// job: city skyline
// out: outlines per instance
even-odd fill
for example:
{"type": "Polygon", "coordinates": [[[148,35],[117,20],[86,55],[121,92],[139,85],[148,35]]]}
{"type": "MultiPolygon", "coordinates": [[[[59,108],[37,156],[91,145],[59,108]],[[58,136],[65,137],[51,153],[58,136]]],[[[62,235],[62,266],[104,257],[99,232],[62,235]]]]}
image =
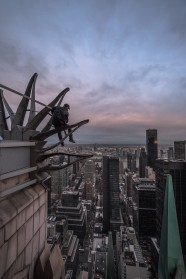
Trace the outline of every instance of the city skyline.
{"type": "MultiPolygon", "coordinates": [[[[90,122],[74,135],[77,143],[128,143],[145,144],[145,131],[150,128],[158,129],[158,140],[160,144],[173,144],[173,140],[184,140],[186,136],[185,125],[186,114],[185,109],[185,86],[186,82],[185,73],[186,68],[183,57],[186,53],[185,25],[186,21],[186,5],[184,0],[164,2],[159,0],[155,2],[143,0],[139,3],[135,1],[78,1],[54,1],[39,1],[25,2],[20,0],[1,3],[0,16],[0,26],[1,40],[0,49],[1,61],[0,70],[1,74],[0,83],[6,85],[24,93],[27,84],[34,71],[39,74],[36,86],[36,99],[47,104],[63,89],[67,86],[71,89],[63,101],[71,103],[70,123],[89,118],[90,122]]],[[[20,98],[5,91],[6,98],[14,109],[20,98]]],[[[57,141],[56,137],[51,141],[57,141]]]]}

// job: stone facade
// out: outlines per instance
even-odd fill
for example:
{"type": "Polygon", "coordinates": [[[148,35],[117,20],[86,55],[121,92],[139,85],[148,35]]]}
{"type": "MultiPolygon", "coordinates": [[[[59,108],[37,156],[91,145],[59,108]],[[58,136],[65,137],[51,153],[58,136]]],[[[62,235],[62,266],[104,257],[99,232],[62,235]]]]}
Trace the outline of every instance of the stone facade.
{"type": "Polygon", "coordinates": [[[36,262],[46,245],[46,238],[47,240],[46,229],[47,203],[47,192],[43,185],[39,183],[37,178],[33,173],[37,167],[30,164],[30,159],[31,149],[36,143],[13,141],[2,141],[0,144],[0,260],[0,278],[9,279],[34,278],[34,271],[36,262]]]}
{"type": "Polygon", "coordinates": [[[39,255],[44,248],[46,243],[46,230],[47,194],[43,186],[37,184],[32,187],[30,187],[15,193],[0,201],[0,274],[0,278],[32,278],[34,270],[35,263],[39,255]]]}

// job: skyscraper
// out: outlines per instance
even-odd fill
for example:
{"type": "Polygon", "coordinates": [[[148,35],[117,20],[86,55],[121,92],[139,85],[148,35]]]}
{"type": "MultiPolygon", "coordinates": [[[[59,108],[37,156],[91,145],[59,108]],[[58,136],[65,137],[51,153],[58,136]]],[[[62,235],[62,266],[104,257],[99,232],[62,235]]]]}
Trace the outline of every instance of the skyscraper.
{"type": "Polygon", "coordinates": [[[174,151],[173,147],[169,147],[168,152],[167,150],[168,160],[173,160],[174,156],[174,151]]]}
{"type": "Polygon", "coordinates": [[[147,162],[149,164],[146,164],[154,169],[155,165],[155,161],[158,157],[158,148],[157,133],[157,129],[149,129],[147,130],[146,131],[146,146],[148,159],[147,162]]]}
{"type": "Polygon", "coordinates": [[[57,210],[56,212],[57,218],[64,216],[68,216],[68,229],[73,230],[75,235],[77,235],[80,241],[81,245],[82,245],[86,231],[86,217],[81,203],[79,200],[79,192],[77,191],[65,191],[62,193],[61,200],[61,206],[59,205],[57,206],[57,210]]]}
{"type": "Polygon", "coordinates": [[[135,172],[136,170],[136,155],[131,152],[128,152],[127,155],[127,167],[131,172],[135,172]]]}
{"type": "Polygon", "coordinates": [[[174,144],[174,156],[177,161],[177,159],[181,159],[185,160],[186,158],[186,141],[175,141],[174,144]]]}
{"type": "Polygon", "coordinates": [[[178,223],[183,254],[186,255],[186,237],[185,239],[186,231],[186,187],[185,189],[186,181],[186,161],[170,161],[159,159],[156,162],[156,191],[157,195],[156,196],[157,218],[157,236],[158,244],[160,245],[161,230],[162,226],[163,210],[163,205],[165,192],[166,178],[169,173],[172,177],[175,200],[178,222],[178,223]]]}
{"type": "MultiPolygon", "coordinates": [[[[120,204],[120,200],[119,179],[119,159],[115,157],[111,157],[105,156],[103,158],[103,229],[106,234],[110,230],[115,232],[118,229],[121,224],[120,204]]],[[[114,232],[113,238],[115,238],[115,234],[114,232]]]]}
{"type": "Polygon", "coordinates": [[[136,179],[134,188],[133,189],[134,194],[133,195],[133,201],[135,205],[133,212],[133,217],[134,227],[139,238],[140,237],[146,237],[155,236],[156,230],[156,196],[155,181],[151,179],[143,179],[139,178],[141,179],[136,179]]]}
{"type": "Polygon", "coordinates": [[[139,160],[139,177],[144,178],[145,178],[145,168],[147,165],[147,155],[145,149],[146,148],[141,148],[141,150],[139,160]]]}
{"type": "Polygon", "coordinates": [[[158,271],[160,279],[175,278],[185,278],[186,274],[185,269],[180,241],[178,224],[177,217],[175,202],[174,194],[171,175],[167,175],[166,182],[166,186],[164,202],[163,217],[162,222],[161,241],[159,258],[158,271]]]}

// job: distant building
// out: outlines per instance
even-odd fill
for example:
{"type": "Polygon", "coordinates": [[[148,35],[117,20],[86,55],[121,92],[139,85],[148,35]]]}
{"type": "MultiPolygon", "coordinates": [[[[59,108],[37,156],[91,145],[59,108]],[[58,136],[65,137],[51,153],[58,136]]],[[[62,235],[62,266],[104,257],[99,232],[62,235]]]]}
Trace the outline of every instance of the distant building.
{"type": "Polygon", "coordinates": [[[84,176],[85,180],[90,179],[92,183],[94,182],[95,178],[95,162],[92,160],[87,160],[84,167],[84,176]]]}
{"type": "Polygon", "coordinates": [[[155,179],[155,173],[153,169],[151,167],[147,166],[145,168],[145,177],[151,179],[155,179]]]}
{"type": "Polygon", "coordinates": [[[142,253],[141,249],[137,240],[134,228],[130,227],[126,227],[122,226],[119,232],[117,232],[116,239],[116,254],[118,266],[118,274],[117,278],[122,279],[132,279],[137,278],[142,279],[146,279],[150,278],[149,275],[148,269],[145,263],[142,253]]]}
{"type": "Polygon", "coordinates": [[[157,129],[149,129],[147,130],[146,131],[146,146],[148,159],[147,161],[147,165],[154,169],[155,165],[155,161],[158,157],[158,146],[157,133],[157,129]]]}
{"type": "Polygon", "coordinates": [[[140,179],[138,185],[137,182],[134,188],[134,193],[133,197],[135,205],[134,210],[134,216],[133,220],[134,226],[138,235],[138,237],[150,237],[155,236],[156,230],[156,195],[155,182],[154,180],[146,179],[140,179]]]}
{"type": "Polygon", "coordinates": [[[74,231],[75,232],[73,233],[77,235],[79,239],[81,244],[82,244],[85,236],[86,230],[86,221],[85,212],[83,211],[83,207],[80,201],[79,200],[79,192],[77,191],[63,191],[61,201],[62,205],[57,207],[57,217],[63,216],[67,216],[68,218],[68,225],[69,229],[74,231]]]}
{"type": "Polygon", "coordinates": [[[103,279],[107,279],[107,265],[108,265],[107,261],[108,241],[108,237],[107,237],[98,236],[93,238],[92,248],[90,251],[88,258],[88,262],[89,278],[93,278],[96,279],[96,278],[103,279]]]}
{"type": "Polygon", "coordinates": [[[127,154],[127,167],[131,172],[135,172],[136,170],[136,155],[130,152],[128,153],[127,154]]]}
{"type": "Polygon", "coordinates": [[[58,217],[54,214],[48,216],[47,221],[47,232],[48,230],[47,237],[48,235],[47,240],[48,244],[52,247],[57,243],[61,249],[61,254],[63,257],[63,259],[65,267],[66,275],[70,273],[72,277],[66,277],[69,278],[75,279],[76,277],[76,273],[78,265],[79,251],[79,240],[72,230],[68,230],[68,219],[66,216],[58,217]],[[72,272],[68,271],[71,270],[72,272]]]}
{"type": "Polygon", "coordinates": [[[130,172],[126,173],[125,177],[126,189],[126,194],[127,198],[131,198],[132,196],[132,174],[133,173],[130,172]]]}
{"type": "Polygon", "coordinates": [[[145,176],[145,168],[147,165],[147,155],[145,149],[146,148],[141,148],[141,150],[139,158],[139,177],[144,178],[145,176]]]}
{"type": "Polygon", "coordinates": [[[65,190],[69,183],[69,170],[70,169],[67,168],[63,169],[49,172],[51,173],[51,191],[53,194],[54,200],[56,199],[60,199],[62,192],[65,190]],[[55,197],[54,195],[55,193],[55,197]]]}
{"type": "Polygon", "coordinates": [[[122,222],[122,220],[120,208],[120,199],[119,178],[119,159],[115,157],[104,156],[103,159],[103,229],[106,234],[110,230],[111,230],[113,234],[113,241],[115,237],[115,232],[120,229],[119,228],[122,222]]]}
{"type": "Polygon", "coordinates": [[[185,140],[183,141],[175,141],[174,144],[174,156],[175,160],[179,159],[186,160],[186,142],[185,140]]]}
{"type": "Polygon", "coordinates": [[[168,152],[167,156],[168,154],[167,158],[168,156],[168,160],[173,160],[174,158],[174,151],[173,147],[169,147],[168,150],[167,154],[168,152]]]}
{"type": "Polygon", "coordinates": [[[85,190],[85,199],[88,200],[92,200],[94,195],[93,196],[94,192],[93,185],[90,179],[89,179],[85,181],[85,186],[84,184],[85,190]]]}
{"type": "Polygon", "coordinates": [[[186,237],[185,239],[186,231],[186,186],[185,188],[186,182],[186,161],[180,161],[178,160],[170,161],[159,159],[156,162],[156,189],[157,193],[156,197],[157,211],[157,241],[159,246],[160,244],[161,230],[162,224],[163,208],[165,189],[166,178],[167,174],[171,174],[172,177],[175,199],[177,215],[181,241],[183,253],[183,255],[186,255],[186,237]]]}

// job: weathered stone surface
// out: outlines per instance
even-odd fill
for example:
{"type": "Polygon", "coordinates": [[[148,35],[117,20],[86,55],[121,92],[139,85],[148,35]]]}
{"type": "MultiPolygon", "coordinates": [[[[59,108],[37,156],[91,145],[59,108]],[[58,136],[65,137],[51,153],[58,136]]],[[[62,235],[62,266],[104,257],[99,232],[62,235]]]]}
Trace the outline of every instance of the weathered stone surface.
{"type": "Polygon", "coordinates": [[[20,212],[30,204],[31,204],[32,200],[31,196],[25,195],[23,191],[18,191],[20,192],[13,194],[15,195],[10,195],[12,196],[8,198],[13,204],[16,208],[18,213],[20,212]]]}
{"type": "Polygon", "coordinates": [[[35,275],[34,278],[37,279],[45,279],[44,275],[44,271],[45,267],[50,255],[50,250],[49,245],[46,245],[44,249],[41,254],[37,260],[35,271],[35,275]]]}
{"type": "Polygon", "coordinates": [[[46,205],[45,204],[40,208],[39,212],[40,210],[40,226],[45,222],[46,218],[46,205]]]}
{"type": "Polygon", "coordinates": [[[25,183],[23,182],[29,178],[29,177],[28,173],[23,174],[18,176],[16,176],[9,178],[5,179],[1,181],[0,182],[0,192],[2,192],[11,188],[16,187],[14,186],[18,184],[25,183]]]}
{"type": "Polygon", "coordinates": [[[33,207],[33,203],[31,203],[28,207],[27,206],[25,210],[26,214],[25,212],[26,217],[26,221],[27,220],[31,218],[31,216],[33,216],[34,211],[33,207]]]}
{"type": "Polygon", "coordinates": [[[14,233],[15,235],[16,229],[16,218],[14,217],[10,222],[5,225],[5,241],[7,241],[14,233]]]}
{"type": "Polygon", "coordinates": [[[18,231],[18,255],[24,250],[26,241],[26,231],[25,226],[22,226],[18,231]]]}
{"type": "Polygon", "coordinates": [[[28,244],[26,247],[25,252],[25,264],[26,266],[31,264],[32,260],[32,256],[33,244],[33,238],[28,244]]]}
{"type": "Polygon", "coordinates": [[[22,225],[23,227],[24,222],[25,224],[26,218],[26,210],[21,211],[19,214],[18,214],[16,218],[17,220],[17,231],[22,225]]]}
{"type": "Polygon", "coordinates": [[[4,233],[5,235],[4,231],[4,227],[3,226],[0,230],[0,248],[4,243],[4,237],[5,239],[4,233]]]}
{"type": "Polygon", "coordinates": [[[24,269],[25,265],[25,251],[23,251],[18,257],[17,255],[16,262],[16,268],[15,269],[16,273],[19,272],[24,269]]]}
{"type": "Polygon", "coordinates": [[[15,185],[15,181],[14,183],[13,179],[5,179],[2,181],[0,181],[0,192],[2,192],[11,188],[15,185]]]}
{"type": "Polygon", "coordinates": [[[17,212],[15,207],[14,206],[9,200],[5,199],[1,201],[0,202],[0,228],[4,225],[9,222],[16,216],[17,212]]]}
{"type": "Polygon", "coordinates": [[[43,277],[47,279],[54,278],[61,278],[64,273],[64,265],[63,260],[59,246],[60,245],[55,245],[55,246],[52,251],[49,260],[47,262],[45,269],[45,277],[43,277]]]}
{"type": "Polygon", "coordinates": [[[34,213],[38,210],[40,205],[39,202],[39,198],[37,198],[34,202],[34,213]]]}
{"type": "Polygon", "coordinates": [[[33,229],[34,231],[33,224],[33,216],[25,223],[26,231],[26,244],[25,242],[26,246],[31,239],[32,239],[33,235],[33,229]]]}
{"type": "Polygon", "coordinates": [[[46,203],[47,199],[47,195],[46,192],[43,192],[40,196],[39,198],[40,202],[40,206],[41,206],[46,203]]]}
{"type": "Polygon", "coordinates": [[[34,186],[33,189],[39,196],[45,192],[45,188],[40,184],[38,184],[34,186]]]}
{"type": "Polygon", "coordinates": [[[39,217],[40,213],[40,210],[38,210],[34,215],[34,234],[39,230],[40,216],[39,217]]]}
{"type": "Polygon", "coordinates": [[[10,279],[21,279],[19,278],[23,279],[27,279],[28,277],[29,272],[29,268],[27,267],[25,268],[19,272],[18,272],[10,279]]]}
{"type": "Polygon", "coordinates": [[[46,243],[46,223],[43,223],[43,224],[40,229],[40,235],[39,246],[40,252],[42,250],[46,243]]]}
{"type": "Polygon", "coordinates": [[[34,200],[38,198],[38,194],[34,191],[33,187],[29,187],[25,189],[24,192],[24,193],[32,196],[33,200],[34,200]]]}
{"type": "Polygon", "coordinates": [[[4,278],[8,279],[17,278],[23,278],[21,277],[13,277],[16,276],[19,274],[21,274],[21,271],[24,270],[25,265],[24,260],[24,252],[18,256],[16,260],[6,272],[4,276],[4,278]]]}
{"type": "Polygon", "coordinates": [[[6,242],[0,249],[0,277],[1,279],[6,270],[6,265],[8,250],[8,243],[6,242]]]}
{"type": "Polygon", "coordinates": [[[17,253],[17,233],[16,233],[9,239],[8,244],[8,250],[6,264],[6,268],[7,270],[16,259],[17,253]]]}
{"type": "Polygon", "coordinates": [[[39,231],[34,235],[33,244],[33,248],[32,259],[36,258],[38,256],[39,250],[39,231]]]}

